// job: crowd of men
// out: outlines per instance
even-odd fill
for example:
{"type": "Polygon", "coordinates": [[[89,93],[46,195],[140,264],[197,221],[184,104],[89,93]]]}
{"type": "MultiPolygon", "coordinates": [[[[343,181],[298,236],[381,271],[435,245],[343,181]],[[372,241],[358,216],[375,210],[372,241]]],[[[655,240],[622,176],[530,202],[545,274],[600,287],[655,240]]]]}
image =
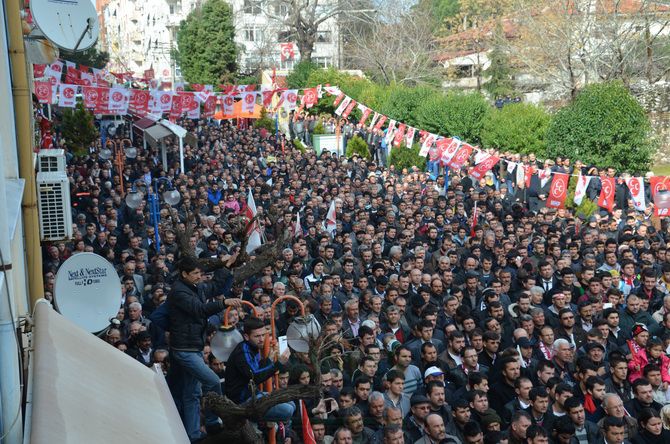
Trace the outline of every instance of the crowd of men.
{"type": "MultiPolygon", "coordinates": [[[[477,443],[637,443],[670,442],[667,419],[670,400],[670,263],[668,222],[634,210],[624,195],[611,214],[598,212],[587,218],[576,217],[572,210],[546,208],[541,194],[516,189],[497,169],[481,181],[472,181],[466,169],[450,170],[447,188],[444,175],[414,170],[401,172],[368,159],[298,151],[288,139],[223,122],[181,121],[197,137],[197,146],[186,146],[184,173],[173,145],[166,166],[155,148],[140,149],[136,159],[127,159],[122,175],[125,185],[168,177],[182,199],[173,209],[161,204],[158,252],[147,206],[133,210],[123,202],[119,170],[92,151],[88,157],[74,157],[68,164],[73,200],[74,240],[44,246],[46,296],[53,297],[54,276],[62,262],[75,253],[89,251],[104,256],[117,267],[122,285],[122,301],[117,317],[103,335],[107,342],[146,365],[160,364],[167,375],[189,436],[194,442],[220,430],[221,422],[210,412],[200,413],[200,390],[219,392],[240,403],[249,399],[249,379],[260,385],[277,373],[277,385],[316,384],[321,388],[321,398],[304,400],[316,443],[394,444],[477,443]],[[232,223],[246,208],[248,190],[253,193],[265,242],[274,242],[286,229],[297,231],[275,261],[241,284],[234,284],[228,268],[212,272],[185,257],[178,239],[180,224],[196,224],[189,242],[199,258],[216,258],[233,265],[242,242],[232,223]],[[269,359],[261,353],[274,299],[295,295],[320,324],[322,335],[336,338],[315,369],[302,354],[273,350],[269,359]],[[244,338],[226,362],[216,357],[208,344],[222,322],[224,308],[231,307],[228,322],[238,327],[244,338]],[[330,234],[324,222],[332,199],[336,207],[336,229],[330,234]],[[239,303],[240,298],[257,306],[258,319],[239,303]],[[159,315],[167,299],[168,321],[159,315]]],[[[260,429],[290,443],[303,442],[301,407],[297,402],[275,406],[260,429]]],[[[279,305],[276,315],[277,336],[282,336],[301,308],[292,300],[279,305]]],[[[574,170],[566,159],[541,163],[531,156],[510,158],[530,166],[574,170]]]]}

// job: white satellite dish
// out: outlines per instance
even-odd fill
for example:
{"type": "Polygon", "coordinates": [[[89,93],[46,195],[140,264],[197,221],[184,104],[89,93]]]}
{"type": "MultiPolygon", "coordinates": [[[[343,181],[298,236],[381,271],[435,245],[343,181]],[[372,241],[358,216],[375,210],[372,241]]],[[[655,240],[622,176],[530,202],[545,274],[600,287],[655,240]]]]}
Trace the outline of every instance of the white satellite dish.
{"type": "Polygon", "coordinates": [[[37,26],[46,38],[61,48],[72,51],[88,49],[96,43],[99,33],[99,25],[95,7],[90,0],[31,0],[30,5],[33,18],[37,26]]]}
{"type": "Polygon", "coordinates": [[[56,276],[54,300],[57,310],[65,317],[83,329],[93,333],[98,332],[109,326],[109,320],[117,314],[121,303],[121,286],[119,277],[113,265],[102,256],[92,253],[76,253],[62,264],[56,276]]]}

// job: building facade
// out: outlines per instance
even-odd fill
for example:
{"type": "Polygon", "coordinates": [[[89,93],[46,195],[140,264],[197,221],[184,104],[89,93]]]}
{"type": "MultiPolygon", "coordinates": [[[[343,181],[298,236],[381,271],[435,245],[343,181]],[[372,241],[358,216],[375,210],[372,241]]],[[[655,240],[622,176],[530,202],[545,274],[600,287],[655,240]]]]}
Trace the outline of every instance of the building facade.
{"type": "MultiPolygon", "coordinates": [[[[146,70],[153,69],[156,78],[165,81],[181,81],[180,69],[173,57],[173,52],[177,47],[176,37],[180,22],[205,0],[98,0],[96,4],[101,25],[100,49],[109,52],[111,70],[118,72],[133,72],[140,78],[146,70]]],[[[292,34],[282,25],[281,17],[289,13],[282,3],[260,0],[226,0],[233,8],[235,27],[235,40],[239,50],[239,66],[242,73],[254,73],[263,68],[291,69],[300,58],[296,44],[292,44],[292,57],[282,57],[282,49],[293,42],[292,34]]],[[[322,67],[339,66],[340,33],[337,21],[334,16],[320,24],[311,61],[322,67]]]]}

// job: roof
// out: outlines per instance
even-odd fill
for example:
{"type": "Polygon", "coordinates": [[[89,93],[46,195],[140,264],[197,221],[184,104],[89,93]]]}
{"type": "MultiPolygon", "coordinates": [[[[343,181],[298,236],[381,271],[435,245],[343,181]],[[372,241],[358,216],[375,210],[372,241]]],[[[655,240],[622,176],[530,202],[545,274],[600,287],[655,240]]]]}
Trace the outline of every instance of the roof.
{"type": "Polygon", "coordinates": [[[95,336],[83,330],[56,312],[44,299],[35,306],[33,344],[34,348],[33,361],[32,391],[33,395],[30,434],[32,443],[56,442],[61,443],[144,443],[181,444],[189,441],[165,380],[161,371],[149,368],[95,336]]]}

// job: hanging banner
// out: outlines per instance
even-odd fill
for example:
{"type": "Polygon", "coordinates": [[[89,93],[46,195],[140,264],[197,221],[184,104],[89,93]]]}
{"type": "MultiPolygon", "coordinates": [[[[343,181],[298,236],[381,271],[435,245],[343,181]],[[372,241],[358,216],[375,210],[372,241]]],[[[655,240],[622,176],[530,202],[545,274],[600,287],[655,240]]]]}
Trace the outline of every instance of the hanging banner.
{"type": "Polygon", "coordinates": [[[96,114],[105,114],[109,113],[109,101],[110,89],[105,87],[98,87],[98,98],[94,112],[96,114]]]}
{"type": "Polygon", "coordinates": [[[652,176],[648,179],[650,180],[650,184],[652,199],[654,199],[658,191],[668,190],[668,184],[670,181],[667,176],[652,176]]]}
{"type": "Polygon", "coordinates": [[[358,108],[361,112],[361,117],[359,121],[359,126],[364,126],[366,122],[372,111],[371,109],[359,103],[357,106],[358,108]]]}
{"type": "Polygon", "coordinates": [[[256,92],[245,92],[241,94],[242,102],[241,108],[242,112],[249,113],[253,113],[255,108],[256,102],[256,92]]]}
{"type": "MultiPolygon", "coordinates": [[[[336,107],[340,104],[342,100],[346,97],[345,94],[340,92],[337,96],[333,103],[333,106],[336,107]]],[[[327,92],[328,91],[328,87],[326,87],[327,92]]]]}
{"type": "Polygon", "coordinates": [[[598,205],[602,208],[607,209],[611,213],[614,207],[615,187],[615,178],[600,178],[601,184],[601,192],[598,201],[598,205]]]}
{"type": "Polygon", "coordinates": [[[209,97],[208,97],[206,101],[204,102],[203,107],[202,117],[205,118],[210,118],[214,117],[216,111],[217,97],[213,95],[209,97]]]}
{"type": "Polygon", "coordinates": [[[66,73],[65,84],[78,84],[80,77],[79,70],[77,70],[75,63],[71,62],[65,62],[66,68],[66,73]]]}
{"type": "Polygon", "coordinates": [[[222,100],[223,108],[223,112],[224,116],[232,116],[234,113],[234,105],[235,101],[233,96],[231,95],[225,95],[222,100]]]}
{"type": "Polygon", "coordinates": [[[303,90],[302,102],[301,102],[304,107],[308,109],[312,107],[318,103],[318,97],[317,88],[308,88],[303,90]]]}
{"type": "Polygon", "coordinates": [[[267,109],[271,108],[272,104],[272,102],[275,92],[274,90],[271,90],[267,91],[263,91],[262,94],[263,106],[267,109]]]}
{"type": "Polygon", "coordinates": [[[351,101],[342,114],[342,118],[347,119],[354,108],[357,102],[355,100],[351,100],[351,101]]]}
{"type": "Polygon", "coordinates": [[[130,94],[129,90],[123,87],[115,86],[110,89],[109,94],[109,112],[116,114],[126,114],[128,111],[130,94]]]}
{"type": "Polygon", "coordinates": [[[77,86],[68,84],[59,84],[59,97],[58,106],[65,107],[74,108],[76,104],[76,100],[77,86]]]}
{"type": "Polygon", "coordinates": [[[96,109],[99,98],[99,94],[98,87],[90,86],[83,86],[82,89],[82,94],[84,107],[90,109],[96,109]]]}
{"type": "Polygon", "coordinates": [[[575,190],[574,198],[574,202],[577,206],[581,205],[582,200],[586,194],[587,189],[592,178],[591,176],[579,175],[577,183],[575,190]]]}
{"type": "Polygon", "coordinates": [[[419,153],[421,156],[426,157],[430,151],[437,137],[437,135],[430,133],[426,133],[426,135],[422,142],[421,149],[419,153]]]}
{"type": "Polygon", "coordinates": [[[376,131],[380,131],[385,123],[387,119],[387,117],[383,115],[381,115],[381,116],[377,121],[377,122],[374,127],[375,132],[376,131]]]}
{"type": "Polygon", "coordinates": [[[438,156],[442,165],[448,165],[448,163],[454,156],[458,151],[462,143],[458,138],[444,138],[437,140],[435,144],[437,149],[438,156]]]}
{"type": "Polygon", "coordinates": [[[405,133],[406,128],[406,124],[402,123],[398,126],[397,130],[394,135],[393,140],[393,146],[397,148],[402,144],[405,133]]]}
{"type": "Polygon", "coordinates": [[[392,142],[396,127],[396,121],[392,119],[391,119],[389,123],[385,137],[385,141],[387,145],[391,143],[392,142]]]}
{"type": "Polygon", "coordinates": [[[633,203],[635,209],[639,211],[644,211],[646,207],[645,198],[644,182],[642,177],[633,177],[627,179],[625,181],[630,191],[633,203]]]}
{"type": "Polygon", "coordinates": [[[470,170],[469,175],[478,180],[484,177],[486,173],[490,170],[499,162],[500,158],[494,155],[489,155],[485,158],[483,160],[470,170]]]}
{"type": "Polygon", "coordinates": [[[52,104],[55,96],[51,82],[47,81],[34,81],[34,88],[35,94],[39,102],[43,104],[52,104]]]}
{"type": "Polygon", "coordinates": [[[374,112],[373,117],[368,128],[371,132],[375,127],[377,122],[380,116],[380,114],[376,112],[374,112]]]}
{"type": "Polygon", "coordinates": [[[154,103],[154,108],[152,111],[160,114],[170,112],[172,105],[172,91],[153,91],[154,103]]]}
{"type": "Polygon", "coordinates": [[[548,199],[546,203],[546,208],[564,208],[565,201],[567,197],[569,180],[569,175],[564,173],[554,173],[548,199]]]}
{"type": "Polygon", "coordinates": [[[96,80],[94,75],[88,72],[81,71],[80,74],[79,84],[83,86],[95,86],[97,85],[96,80]]]}
{"type": "Polygon", "coordinates": [[[291,111],[296,109],[297,105],[297,89],[290,90],[286,90],[283,95],[284,99],[284,107],[287,111],[291,111]]]}
{"type": "Polygon", "coordinates": [[[472,152],[473,148],[472,146],[464,142],[456,153],[446,164],[451,168],[459,169],[462,168],[469,158],[472,152]]]}
{"type": "Polygon", "coordinates": [[[346,96],[335,110],[335,114],[339,116],[341,116],[343,113],[347,108],[352,101],[351,97],[346,96]]]}
{"type": "Polygon", "coordinates": [[[178,94],[181,99],[182,108],[182,112],[186,114],[188,118],[194,119],[199,118],[200,110],[200,106],[196,100],[193,92],[182,92],[178,94]],[[196,115],[199,117],[191,117],[196,115]]]}
{"type": "Polygon", "coordinates": [[[171,108],[169,114],[169,119],[174,122],[177,119],[181,117],[183,113],[182,104],[182,97],[175,93],[172,97],[172,101],[171,108]]]}
{"type": "Polygon", "coordinates": [[[405,144],[409,149],[413,146],[416,129],[413,127],[409,127],[406,132],[405,139],[405,144]]]}
{"type": "Polygon", "coordinates": [[[33,76],[36,80],[45,76],[45,71],[48,65],[44,64],[33,64],[33,76]]]}
{"type": "Polygon", "coordinates": [[[150,96],[149,92],[145,90],[137,90],[133,89],[131,92],[129,102],[129,110],[134,113],[142,115],[146,114],[148,111],[148,107],[150,96]]]}
{"type": "Polygon", "coordinates": [[[47,77],[53,77],[58,81],[55,83],[60,83],[63,70],[63,61],[57,61],[47,66],[44,75],[47,77]]]}
{"type": "Polygon", "coordinates": [[[295,57],[295,50],[294,43],[290,42],[286,43],[280,43],[280,54],[281,60],[282,62],[290,60],[293,60],[295,57]]]}

